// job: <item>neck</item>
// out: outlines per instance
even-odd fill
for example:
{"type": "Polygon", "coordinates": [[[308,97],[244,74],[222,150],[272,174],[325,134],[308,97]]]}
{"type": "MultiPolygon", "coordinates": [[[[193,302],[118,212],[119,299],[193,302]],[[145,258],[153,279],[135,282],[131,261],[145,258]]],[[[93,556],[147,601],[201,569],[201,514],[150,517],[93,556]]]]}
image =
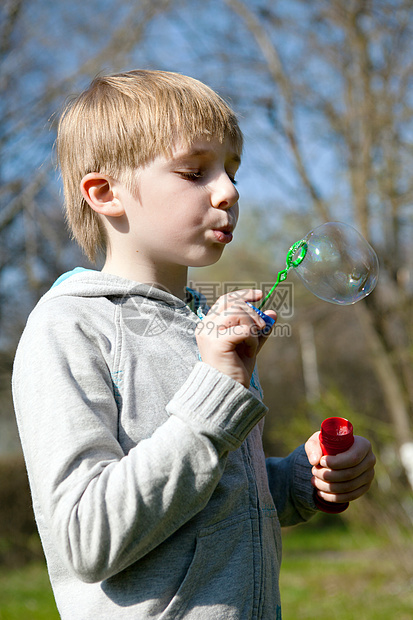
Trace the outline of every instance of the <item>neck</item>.
{"type": "Polygon", "coordinates": [[[185,299],[185,290],[187,283],[187,277],[188,267],[179,265],[167,266],[137,263],[131,264],[128,260],[117,259],[112,256],[108,256],[102,269],[102,272],[114,275],[134,281],[155,286],[166,290],[175,296],[181,299],[185,299]]]}

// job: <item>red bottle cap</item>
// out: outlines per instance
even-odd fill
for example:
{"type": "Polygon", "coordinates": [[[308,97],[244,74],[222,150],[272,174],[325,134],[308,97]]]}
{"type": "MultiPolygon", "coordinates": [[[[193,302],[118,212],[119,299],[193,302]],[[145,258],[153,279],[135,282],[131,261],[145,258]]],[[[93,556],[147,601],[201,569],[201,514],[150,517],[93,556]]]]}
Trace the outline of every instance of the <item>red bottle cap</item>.
{"type": "Polygon", "coordinates": [[[353,425],[347,419],[339,417],[331,417],[323,421],[321,425],[320,442],[324,455],[336,455],[349,449],[352,445],[354,441],[353,432],[353,425]]]}

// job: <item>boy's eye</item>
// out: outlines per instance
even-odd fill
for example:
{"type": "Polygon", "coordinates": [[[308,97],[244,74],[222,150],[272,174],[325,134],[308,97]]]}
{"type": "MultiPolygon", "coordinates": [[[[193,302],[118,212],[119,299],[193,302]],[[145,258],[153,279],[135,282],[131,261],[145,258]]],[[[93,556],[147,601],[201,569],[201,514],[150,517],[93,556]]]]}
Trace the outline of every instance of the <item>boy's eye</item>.
{"type": "Polygon", "coordinates": [[[200,179],[203,177],[203,173],[201,171],[185,172],[181,171],[179,173],[181,177],[188,180],[195,181],[200,179]]]}
{"type": "MultiPolygon", "coordinates": [[[[178,174],[183,178],[187,180],[193,181],[197,181],[204,178],[206,176],[205,175],[204,171],[200,170],[196,170],[192,171],[179,171],[178,174]]],[[[235,176],[227,172],[227,175],[231,182],[235,185],[237,184],[237,181],[235,180],[235,176]]]]}

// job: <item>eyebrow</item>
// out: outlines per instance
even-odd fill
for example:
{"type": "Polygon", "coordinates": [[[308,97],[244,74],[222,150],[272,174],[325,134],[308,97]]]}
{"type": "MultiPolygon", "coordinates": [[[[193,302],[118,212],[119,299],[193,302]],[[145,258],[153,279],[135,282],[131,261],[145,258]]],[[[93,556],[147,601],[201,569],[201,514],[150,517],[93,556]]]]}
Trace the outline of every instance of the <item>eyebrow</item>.
{"type": "MultiPolygon", "coordinates": [[[[191,149],[182,153],[178,154],[172,158],[175,161],[179,161],[193,157],[202,157],[210,155],[214,153],[213,149],[209,149],[205,148],[206,149],[191,149]]],[[[239,155],[234,152],[230,152],[230,158],[234,163],[239,164],[241,163],[241,159],[239,155]]]]}

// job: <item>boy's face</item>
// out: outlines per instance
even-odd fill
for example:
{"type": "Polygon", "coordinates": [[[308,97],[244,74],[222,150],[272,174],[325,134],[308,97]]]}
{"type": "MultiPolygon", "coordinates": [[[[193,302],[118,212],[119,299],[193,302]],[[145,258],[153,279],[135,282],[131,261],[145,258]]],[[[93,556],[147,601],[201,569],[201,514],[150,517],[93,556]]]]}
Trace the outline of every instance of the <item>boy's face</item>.
{"type": "Polygon", "coordinates": [[[239,195],[235,186],[234,178],[240,164],[240,159],[228,142],[221,143],[217,140],[198,139],[188,148],[177,145],[170,158],[161,156],[137,171],[135,198],[123,188],[122,203],[128,219],[129,233],[138,260],[159,265],[206,266],[214,263],[219,259],[225,247],[232,239],[232,234],[237,222],[239,212],[238,205],[239,195]]]}

